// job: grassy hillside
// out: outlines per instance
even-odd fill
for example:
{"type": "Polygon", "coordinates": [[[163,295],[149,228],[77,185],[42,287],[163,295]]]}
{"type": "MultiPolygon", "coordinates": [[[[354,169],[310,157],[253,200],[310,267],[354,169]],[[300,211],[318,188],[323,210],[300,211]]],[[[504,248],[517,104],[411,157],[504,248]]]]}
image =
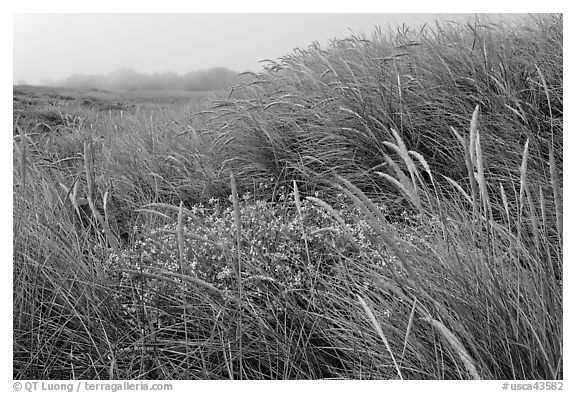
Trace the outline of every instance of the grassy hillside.
{"type": "Polygon", "coordinates": [[[258,74],[243,76],[243,83],[230,91],[202,95],[125,93],[20,87],[14,89],[14,378],[281,379],[351,378],[358,379],[563,379],[562,218],[563,53],[562,16],[542,15],[510,25],[476,21],[413,30],[377,31],[372,36],[333,41],[327,49],[314,45],[287,55],[258,74]]]}

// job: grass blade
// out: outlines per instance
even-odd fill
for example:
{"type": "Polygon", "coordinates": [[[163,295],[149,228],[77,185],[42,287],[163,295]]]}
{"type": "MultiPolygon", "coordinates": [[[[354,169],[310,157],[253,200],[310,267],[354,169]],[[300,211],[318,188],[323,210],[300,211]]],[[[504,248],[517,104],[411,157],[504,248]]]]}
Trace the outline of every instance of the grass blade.
{"type": "Polygon", "coordinates": [[[474,364],[473,360],[464,347],[458,338],[441,322],[436,320],[429,317],[424,317],[423,320],[429,323],[440,332],[445,339],[456,352],[467,370],[471,378],[475,380],[480,380],[481,378],[474,364]]]}
{"type": "Polygon", "coordinates": [[[396,361],[394,354],[389,344],[379,323],[378,323],[374,314],[366,302],[361,296],[357,294],[358,299],[361,305],[368,317],[374,328],[382,340],[384,344],[392,359],[394,365],[398,374],[399,379],[403,380],[402,374],[398,364],[396,361]]]}
{"type": "Polygon", "coordinates": [[[242,375],[243,369],[243,344],[242,340],[243,336],[242,311],[243,304],[242,279],[241,275],[242,271],[241,248],[241,213],[239,200],[236,181],[234,174],[231,171],[230,175],[230,179],[232,198],[234,210],[234,215],[235,235],[237,251],[237,272],[238,304],[238,347],[239,351],[238,355],[240,379],[243,379],[242,375]]]}
{"type": "Polygon", "coordinates": [[[559,178],[557,171],[554,152],[552,144],[549,144],[549,156],[550,178],[552,188],[554,197],[555,210],[556,222],[556,226],[559,234],[560,242],[560,247],[562,246],[563,238],[563,210],[562,193],[559,178]]]}

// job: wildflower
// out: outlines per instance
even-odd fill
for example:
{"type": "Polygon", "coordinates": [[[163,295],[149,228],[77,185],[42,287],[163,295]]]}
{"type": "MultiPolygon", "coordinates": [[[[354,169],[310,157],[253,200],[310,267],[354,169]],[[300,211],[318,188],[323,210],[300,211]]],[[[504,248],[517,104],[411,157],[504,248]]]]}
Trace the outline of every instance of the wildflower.
{"type": "Polygon", "coordinates": [[[217,279],[222,280],[229,277],[230,276],[232,272],[230,268],[228,266],[224,266],[224,267],[217,275],[217,279]]]}

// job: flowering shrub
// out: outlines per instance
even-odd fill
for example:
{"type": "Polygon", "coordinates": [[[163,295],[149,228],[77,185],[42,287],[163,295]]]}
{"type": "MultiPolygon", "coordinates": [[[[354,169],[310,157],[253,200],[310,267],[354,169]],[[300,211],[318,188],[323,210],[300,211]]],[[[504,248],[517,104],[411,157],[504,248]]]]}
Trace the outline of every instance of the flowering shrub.
{"type": "MultiPolygon", "coordinates": [[[[279,289],[286,290],[310,289],[318,282],[314,279],[319,275],[337,275],[341,264],[350,258],[357,264],[377,265],[382,267],[395,258],[378,239],[363,214],[355,208],[341,204],[335,206],[335,210],[346,223],[347,231],[323,209],[306,199],[301,202],[301,218],[293,202],[270,203],[254,199],[247,193],[241,200],[241,235],[240,246],[242,280],[247,291],[254,289],[258,291],[258,284],[262,280],[275,283],[279,289]]],[[[196,217],[185,217],[184,226],[185,243],[183,249],[183,263],[181,267],[180,252],[176,233],[177,227],[176,220],[161,227],[138,228],[141,237],[119,256],[112,254],[109,259],[110,263],[121,269],[159,274],[161,269],[196,277],[227,293],[235,290],[237,285],[238,253],[235,234],[233,206],[225,202],[211,198],[207,206],[197,205],[189,209],[196,217]]],[[[147,284],[164,297],[175,294],[177,287],[172,282],[159,280],[153,277],[147,279],[147,284]]],[[[415,227],[417,223],[407,212],[404,216],[407,228],[415,227]]],[[[122,282],[133,279],[128,273],[121,277],[122,282]]],[[[413,237],[407,229],[404,236],[413,237]]]]}

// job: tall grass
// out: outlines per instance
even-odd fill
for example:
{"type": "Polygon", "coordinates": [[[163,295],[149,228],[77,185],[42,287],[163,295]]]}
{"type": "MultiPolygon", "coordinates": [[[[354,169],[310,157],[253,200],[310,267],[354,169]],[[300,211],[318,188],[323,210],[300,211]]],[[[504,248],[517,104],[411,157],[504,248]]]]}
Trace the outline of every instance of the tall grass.
{"type": "Polygon", "coordinates": [[[563,379],[562,16],[540,15],[514,25],[475,20],[463,25],[447,24],[420,30],[377,31],[370,39],[358,36],[332,42],[326,50],[314,45],[286,56],[211,104],[195,107],[196,117],[185,107],[67,116],[49,132],[16,119],[14,137],[14,377],[30,379],[72,378],[149,379],[563,379]]]}
{"type": "Polygon", "coordinates": [[[321,187],[318,180],[333,173],[344,175],[367,192],[381,184],[370,172],[382,163],[382,158],[393,153],[383,143],[394,139],[390,129],[397,130],[410,150],[418,151],[429,163],[433,170],[455,179],[465,178],[469,174],[454,145],[450,127],[465,128],[476,105],[481,107],[485,155],[491,172],[505,180],[510,174],[508,168],[522,157],[521,148],[527,137],[532,137],[533,148],[537,149],[529,170],[538,172],[538,179],[547,166],[548,139],[554,142],[554,154],[561,156],[562,126],[562,69],[562,16],[536,16],[515,24],[470,21],[467,25],[447,24],[422,29],[394,31],[376,31],[370,39],[360,36],[334,41],[326,51],[315,44],[284,57],[277,63],[270,64],[268,72],[254,76],[243,88],[236,88],[231,98],[216,106],[211,126],[217,130],[215,143],[224,155],[223,161],[235,170],[241,183],[273,177],[306,179],[307,188],[321,187]]]}
{"type": "Polygon", "coordinates": [[[59,179],[52,173],[29,163],[27,189],[17,189],[14,195],[14,291],[13,299],[14,349],[14,378],[27,377],[41,379],[82,378],[91,379],[107,374],[110,353],[125,324],[108,291],[105,278],[103,250],[107,248],[104,239],[79,231],[80,223],[61,189],[57,187],[59,179]]]}

